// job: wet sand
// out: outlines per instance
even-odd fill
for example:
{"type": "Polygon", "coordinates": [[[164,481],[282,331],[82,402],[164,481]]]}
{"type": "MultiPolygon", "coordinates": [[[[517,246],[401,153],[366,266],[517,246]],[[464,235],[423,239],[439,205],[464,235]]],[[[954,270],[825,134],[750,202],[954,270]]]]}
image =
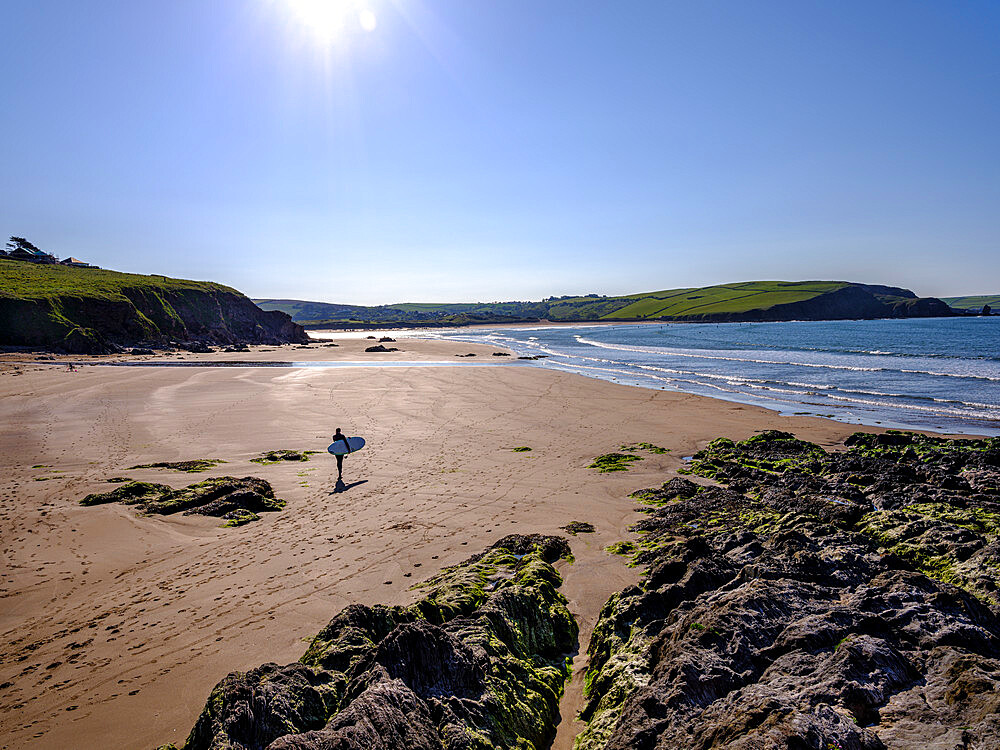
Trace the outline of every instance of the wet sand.
{"type": "Polygon", "coordinates": [[[484,367],[312,368],[165,368],[85,367],[74,373],[54,364],[15,364],[26,355],[0,356],[0,545],[4,562],[0,597],[0,748],[148,748],[185,739],[213,685],[229,671],[297,660],[311,636],[347,603],[408,603],[416,597],[409,587],[510,533],[562,533],[559,527],[575,519],[593,523],[597,532],[569,538],[577,561],[562,566],[565,594],[581,625],[581,642],[555,748],[571,748],[590,630],[607,595],[637,580],[638,573],[602,550],[638,518],[628,492],[667,480],[689,455],[718,435],[741,439],[760,429],[785,429],[824,445],[833,445],[858,428],[822,419],[794,417],[702,397],[629,387],[535,367],[498,366],[491,347],[400,338],[397,353],[365,354],[369,339],[343,339],[341,347],[257,347],[249,354],[182,355],[171,360],[344,360],[447,361],[473,351],[484,367]],[[288,507],[242,528],[219,528],[219,519],[194,516],[139,517],[125,505],[78,506],[83,495],[113,488],[105,480],[116,475],[180,486],[220,475],[257,476],[268,480],[288,507]],[[324,452],[308,462],[261,466],[248,460],[271,449],[324,450],[335,427],[367,438],[368,447],[345,461],[346,492],[335,492],[335,462],[324,452]],[[671,449],[666,455],[647,455],[628,472],[604,475],[586,467],[596,456],[637,440],[671,449]],[[142,463],[216,457],[227,462],[199,475],[128,467],[142,463]]]}

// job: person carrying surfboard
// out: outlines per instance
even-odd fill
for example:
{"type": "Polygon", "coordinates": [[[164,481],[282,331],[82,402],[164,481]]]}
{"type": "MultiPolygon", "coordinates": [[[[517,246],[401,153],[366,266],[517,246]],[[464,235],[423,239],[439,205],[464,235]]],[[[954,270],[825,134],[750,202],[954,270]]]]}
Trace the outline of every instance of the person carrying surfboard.
{"type": "MultiPolygon", "coordinates": [[[[342,434],[341,428],[338,427],[333,437],[333,442],[342,441],[347,450],[348,453],[351,452],[351,447],[346,436],[342,434]]],[[[338,480],[342,479],[342,475],[344,454],[335,454],[337,462],[338,474],[338,480]]]]}

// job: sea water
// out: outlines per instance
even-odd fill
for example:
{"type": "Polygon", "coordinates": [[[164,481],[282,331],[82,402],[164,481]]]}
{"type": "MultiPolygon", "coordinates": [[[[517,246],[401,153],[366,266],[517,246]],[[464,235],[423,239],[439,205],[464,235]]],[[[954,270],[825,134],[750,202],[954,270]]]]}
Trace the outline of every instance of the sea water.
{"type": "Polygon", "coordinates": [[[694,393],[773,409],[785,414],[819,415],[851,423],[1000,436],[1000,316],[893,320],[698,324],[684,323],[470,329],[434,334],[441,338],[506,346],[521,355],[544,355],[543,366],[636,386],[694,393]]]}

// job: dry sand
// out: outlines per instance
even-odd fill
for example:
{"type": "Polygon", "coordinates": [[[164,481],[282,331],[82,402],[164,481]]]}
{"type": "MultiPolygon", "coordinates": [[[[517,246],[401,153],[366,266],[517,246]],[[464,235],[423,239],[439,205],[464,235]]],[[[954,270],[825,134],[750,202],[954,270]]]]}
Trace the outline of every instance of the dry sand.
{"type": "MultiPolygon", "coordinates": [[[[825,445],[835,444],[856,428],[827,420],[794,417],[701,397],[618,385],[491,357],[492,348],[468,344],[400,339],[400,353],[364,354],[368,339],[351,339],[336,347],[258,347],[250,354],[183,355],[180,359],[389,360],[454,361],[457,353],[476,352],[478,367],[344,368],[120,368],[14,364],[25,356],[0,356],[0,544],[4,562],[0,593],[0,748],[147,748],[184,739],[215,683],[230,671],[297,660],[311,636],[347,603],[408,603],[416,597],[408,587],[509,533],[562,533],[559,527],[574,519],[593,523],[597,533],[570,537],[576,563],[562,566],[565,593],[581,624],[581,653],[607,595],[635,581],[638,573],[602,550],[638,518],[628,492],[665,481],[689,454],[719,435],[742,439],[759,429],[782,428],[825,445]],[[125,505],[78,506],[84,494],[113,488],[104,479],[120,475],[181,486],[218,474],[267,478],[288,507],[240,529],[220,529],[218,519],[199,517],[139,517],[125,505]],[[367,438],[368,447],[345,461],[346,492],[334,493],[335,461],[324,453],[307,462],[262,466],[248,460],[269,449],[325,449],[335,426],[367,438]],[[648,455],[627,473],[602,475],[587,467],[594,457],[639,440],[670,448],[667,455],[648,455]],[[202,474],[127,469],[136,463],[218,457],[228,462],[202,474]]],[[[579,706],[585,657],[579,655],[561,713],[570,718],[579,706]]],[[[555,746],[569,749],[576,729],[565,720],[555,746]]]]}

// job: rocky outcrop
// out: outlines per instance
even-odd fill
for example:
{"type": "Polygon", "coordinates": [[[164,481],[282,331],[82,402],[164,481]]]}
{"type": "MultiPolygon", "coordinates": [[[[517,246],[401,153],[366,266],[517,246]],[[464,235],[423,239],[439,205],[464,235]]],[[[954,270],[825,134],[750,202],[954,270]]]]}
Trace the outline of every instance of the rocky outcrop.
{"type": "Polygon", "coordinates": [[[567,656],[576,646],[577,627],[558,588],[562,580],[551,563],[570,552],[563,538],[536,536],[506,536],[486,551],[420,585],[425,596],[409,607],[351,605],[341,612],[315,637],[299,663],[280,667],[271,663],[245,673],[232,673],[215,687],[183,748],[187,750],[331,750],[377,749],[478,750],[509,748],[540,750],[550,745],[558,718],[558,702],[568,675],[567,656]]]}
{"type": "Polygon", "coordinates": [[[604,607],[592,638],[580,750],[663,748],[849,748],[853,750],[1000,747],[1000,619],[997,607],[1000,459],[1000,440],[951,441],[903,433],[853,436],[845,451],[829,452],[786,433],[769,432],[739,443],[720,439],[695,456],[690,471],[728,485],[707,487],[679,478],[636,495],[650,515],[635,527],[641,538],[622,549],[647,570],[643,583],[614,595],[604,607]]]}
{"type": "Polygon", "coordinates": [[[218,284],[61,266],[45,267],[0,260],[0,345],[50,348],[73,353],[103,353],[137,345],[162,344],[172,341],[190,345],[251,343],[274,344],[309,341],[307,333],[286,314],[278,311],[265,312],[236,290],[218,284]]]}
{"type": "Polygon", "coordinates": [[[204,515],[225,518],[225,526],[239,526],[260,519],[259,513],[281,510],[286,502],[275,497],[271,485],[265,480],[254,477],[237,478],[225,476],[213,478],[175,490],[167,485],[137,481],[128,481],[105,493],[89,494],[80,501],[81,505],[89,506],[117,502],[136,506],[142,514],[168,515],[180,512],[190,515],[204,515]]]}

